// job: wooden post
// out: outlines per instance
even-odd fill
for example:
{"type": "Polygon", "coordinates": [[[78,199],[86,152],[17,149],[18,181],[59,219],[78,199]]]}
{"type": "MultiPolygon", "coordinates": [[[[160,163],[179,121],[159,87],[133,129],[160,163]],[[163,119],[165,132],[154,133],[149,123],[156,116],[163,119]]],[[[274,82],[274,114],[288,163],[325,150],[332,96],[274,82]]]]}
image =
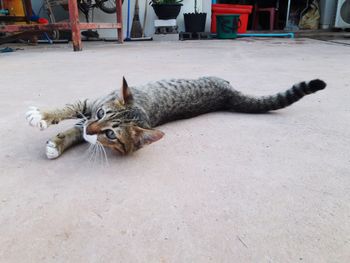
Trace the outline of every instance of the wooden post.
{"type": "Polygon", "coordinates": [[[123,32],[122,10],[122,0],[115,0],[116,2],[116,14],[117,24],[121,25],[120,26],[117,30],[118,40],[119,43],[123,43],[123,32]]]}
{"type": "Polygon", "coordinates": [[[70,24],[72,33],[72,37],[73,47],[74,51],[80,51],[82,50],[82,46],[80,30],[79,16],[78,11],[77,0],[68,0],[69,10],[70,24]]]}

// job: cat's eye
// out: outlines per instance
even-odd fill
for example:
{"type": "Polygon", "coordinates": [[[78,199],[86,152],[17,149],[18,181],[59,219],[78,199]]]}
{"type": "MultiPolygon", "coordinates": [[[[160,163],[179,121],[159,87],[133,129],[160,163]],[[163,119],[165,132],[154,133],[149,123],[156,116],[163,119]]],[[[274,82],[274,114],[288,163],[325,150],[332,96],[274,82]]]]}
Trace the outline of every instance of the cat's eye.
{"type": "Polygon", "coordinates": [[[114,131],[110,129],[106,130],[105,133],[107,138],[112,140],[116,139],[116,136],[114,131]]]}
{"type": "Polygon", "coordinates": [[[104,116],[105,112],[101,107],[97,112],[96,117],[97,115],[97,119],[102,119],[104,116]]]}

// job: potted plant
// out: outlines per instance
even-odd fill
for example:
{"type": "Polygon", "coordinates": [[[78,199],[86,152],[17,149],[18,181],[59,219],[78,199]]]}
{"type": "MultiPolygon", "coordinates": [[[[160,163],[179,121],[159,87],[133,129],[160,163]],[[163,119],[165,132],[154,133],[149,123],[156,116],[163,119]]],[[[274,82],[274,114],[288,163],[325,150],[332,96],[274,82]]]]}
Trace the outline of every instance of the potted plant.
{"type": "Polygon", "coordinates": [[[194,0],[194,13],[186,13],[184,14],[185,30],[187,32],[204,32],[205,28],[206,20],[206,13],[202,13],[198,12],[197,5],[197,0],[194,0]]]}
{"type": "Polygon", "coordinates": [[[165,20],[170,19],[176,19],[181,9],[182,3],[180,3],[184,0],[151,0],[150,3],[152,6],[158,18],[161,19],[165,20]]]}

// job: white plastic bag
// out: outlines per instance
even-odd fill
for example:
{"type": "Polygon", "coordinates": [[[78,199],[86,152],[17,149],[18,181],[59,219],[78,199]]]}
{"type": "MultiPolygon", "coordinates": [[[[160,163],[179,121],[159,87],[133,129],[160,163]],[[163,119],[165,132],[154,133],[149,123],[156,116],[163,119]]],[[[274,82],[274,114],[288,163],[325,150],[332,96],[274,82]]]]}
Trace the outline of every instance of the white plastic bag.
{"type": "Polygon", "coordinates": [[[320,11],[319,4],[317,0],[314,0],[305,14],[303,15],[302,16],[299,22],[299,28],[302,29],[309,29],[314,30],[318,29],[320,20],[320,11]]]}

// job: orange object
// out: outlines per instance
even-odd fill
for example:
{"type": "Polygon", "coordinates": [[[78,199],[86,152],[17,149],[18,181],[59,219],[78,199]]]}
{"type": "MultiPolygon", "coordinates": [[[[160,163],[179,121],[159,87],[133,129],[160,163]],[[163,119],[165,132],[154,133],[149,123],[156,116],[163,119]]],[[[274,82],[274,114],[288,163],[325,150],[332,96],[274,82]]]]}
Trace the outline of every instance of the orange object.
{"type": "Polygon", "coordinates": [[[236,14],[240,15],[240,26],[237,31],[239,33],[246,33],[248,24],[248,20],[249,16],[252,12],[253,6],[249,5],[245,5],[223,4],[212,4],[211,28],[211,33],[216,33],[216,15],[225,14],[236,14]]]}
{"type": "Polygon", "coordinates": [[[12,16],[25,16],[25,11],[24,7],[23,2],[22,0],[7,0],[9,1],[4,1],[4,8],[9,10],[9,15],[12,16]]]}

